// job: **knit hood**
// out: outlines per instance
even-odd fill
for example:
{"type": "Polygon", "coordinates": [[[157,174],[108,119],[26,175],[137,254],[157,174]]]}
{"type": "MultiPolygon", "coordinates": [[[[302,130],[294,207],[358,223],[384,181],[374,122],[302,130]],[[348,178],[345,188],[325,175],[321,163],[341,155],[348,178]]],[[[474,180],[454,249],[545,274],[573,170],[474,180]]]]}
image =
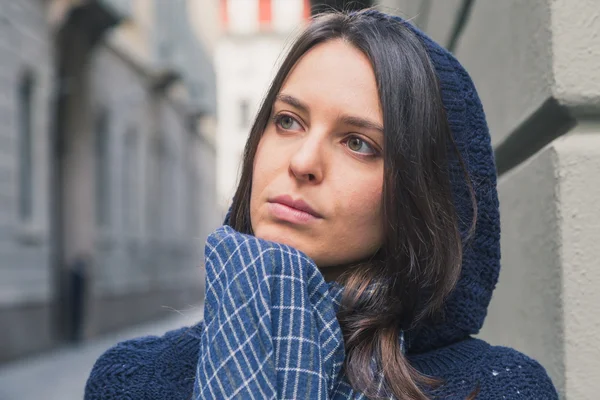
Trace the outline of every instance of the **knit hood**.
{"type": "MultiPolygon", "coordinates": [[[[407,24],[422,42],[435,68],[441,88],[441,94],[451,131],[472,183],[477,203],[477,220],[475,234],[464,244],[462,270],[458,283],[446,302],[442,315],[415,332],[408,332],[406,338],[409,353],[421,353],[448,345],[478,333],[483,324],[492,295],[498,279],[500,264],[500,227],[495,164],[489,131],[482,106],[474,85],[469,75],[453,55],[411,24],[398,17],[393,17],[374,11],[368,11],[378,18],[392,18],[407,24]]],[[[454,199],[459,218],[461,232],[466,232],[473,218],[472,201],[460,164],[456,158],[451,156],[450,169],[454,199]]]]}
{"type": "MultiPolygon", "coordinates": [[[[500,227],[495,164],[490,136],[483,109],[472,80],[455,57],[414,26],[399,17],[391,16],[373,10],[366,13],[382,19],[391,18],[406,24],[421,40],[435,68],[440,85],[442,98],[453,137],[468,172],[477,202],[477,221],[474,235],[464,244],[462,270],[458,283],[446,301],[443,311],[439,317],[426,323],[416,331],[406,332],[406,345],[409,353],[422,353],[446,346],[478,333],[483,324],[489,303],[498,278],[500,265],[500,227]]],[[[454,200],[458,215],[460,230],[466,233],[469,229],[473,218],[472,199],[459,160],[450,153],[450,170],[454,200]]],[[[229,222],[229,212],[225,219],[225,225],[229,222]]]]}

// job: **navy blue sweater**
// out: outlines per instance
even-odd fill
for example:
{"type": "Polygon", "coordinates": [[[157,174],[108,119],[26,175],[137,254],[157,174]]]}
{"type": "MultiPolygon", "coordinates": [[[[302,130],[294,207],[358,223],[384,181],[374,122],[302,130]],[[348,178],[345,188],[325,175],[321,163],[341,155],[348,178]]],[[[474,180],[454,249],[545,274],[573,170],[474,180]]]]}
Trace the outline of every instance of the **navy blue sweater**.
{"type": "MultiPolygon", "coordinates": [[[[478,333],[483,323],[500,268],[500,229],[495,166],[488,128],[483,110],[474,86],[468,74],[453,56],[415,28],[412,28],[421,39],[435,67],[440,83],[443,101],[454,138],[467,167],[474,186],[478,207],[476,233],[464,250],[462,273],[456,288],[445,303],[443,317],[430,321],[419,330],[406,335],[407,354],[413,366],[422,373],[443,379],[444,384],[432,394],[434,398],[463,399],[478,386],[480,399],[557,399],[557,393],[543,367],[537,362],[510,348],[492,346],[471,336],[478,333]]],[[[86,399],[190,399],[192,394],[203,322],[194,326],[170,332],[161,337],[146,337],[121,343],[110,349],[96,362],[86,386],[86,399]]],[[[458,160],[454,159],[450,163],[455,203],[463,224],[462,229],[467,230],[472,213],[468,187],[462,176],[458,160]]],[[[373,18],[392,18],[373,10],[373,18]]]]}

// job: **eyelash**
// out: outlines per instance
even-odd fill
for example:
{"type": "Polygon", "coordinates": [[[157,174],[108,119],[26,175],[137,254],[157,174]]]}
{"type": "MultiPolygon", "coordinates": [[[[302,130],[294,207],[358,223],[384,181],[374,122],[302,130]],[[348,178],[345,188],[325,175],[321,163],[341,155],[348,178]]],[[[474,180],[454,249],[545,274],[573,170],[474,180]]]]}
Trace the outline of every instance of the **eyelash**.
{"type": "MultiPolygon", "coordinates": [[[[351,150],[355,155],[356,153],[359,157],[368,158],[372,158],[380,156],[381,152],[373,145],[368,141],[357,135],[352,134],[344,138],[343,142],[346,146],[349,141],[353,139],[357,139],[361,141],[368,146],[371,150],[373,154],[365,154],[361,153],[351,150]]],[[[281,120],[284,118],[290,118],[296,123],[302,126],[297,120],[297,119],[290,115],[285,113],[282,113],[275,115],[271,118],[277,129],[288,131],[288,129],[281,127],[281,120]]]]}

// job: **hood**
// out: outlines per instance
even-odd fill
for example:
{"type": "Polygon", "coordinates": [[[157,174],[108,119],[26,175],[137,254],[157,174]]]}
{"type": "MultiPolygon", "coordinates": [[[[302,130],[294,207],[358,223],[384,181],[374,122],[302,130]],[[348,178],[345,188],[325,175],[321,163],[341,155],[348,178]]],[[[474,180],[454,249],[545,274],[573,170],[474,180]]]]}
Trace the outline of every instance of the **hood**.
{"type": "MultiPolygon", "coordinates": [[[[435,68],[440,85],[443,104],[455,142],[468,171],[477,201],[477,221],[474,235],[464,244],[462,271],[457,285],[446,301],[440,317],[426,323],[416,331],[406,332],[406,345],[409,353],[422,353],[446,346],[478,333],[483,324],[492,294],[497,282],[500,268],[500,227],[495,164],[489,131],[482,106],[471,78],[455,57],[414,26],[401,18],[371,10],[366,13],[378,18],[391,18],[407,24],[422,41],[435,68]]],[[[459,216],[461,232],[468,232],[473,216],[470,193],[458,159],[450,154],[450,171],[455,205],[459,216]]],[[[228,223],[229,212],[224,220],[228,223]]]]}
{"type": "MultiPolygon", "coordinates": [[[[490,135],[482,105],[470,76],[452,54],[443,48],[418,29],[401,18],[393,17],[374,11],[368,11],[378,18],[392,18],[407,24],[422,41],[435,68],[440,83],[442,99],[453,137],[465,164],[474,189],[477,203],[477,219],[475,233],[464,245],[462,271],[456,287],[447,300],[442,315],[434,321],[430,321],[417,331],[407,333],[406,338],[409,353],[418,353],[449,345],[479,332],[483,324],[492,295],[497,282],[500,268],[500,231],[499,208],[496,181],[496,170],[490,135]]],[[[473,213],[469,191],[458,160],[451,157],[450,170],[455,205],[458,211],[461,232],[467,232],[473,217],[473,213]]]]}

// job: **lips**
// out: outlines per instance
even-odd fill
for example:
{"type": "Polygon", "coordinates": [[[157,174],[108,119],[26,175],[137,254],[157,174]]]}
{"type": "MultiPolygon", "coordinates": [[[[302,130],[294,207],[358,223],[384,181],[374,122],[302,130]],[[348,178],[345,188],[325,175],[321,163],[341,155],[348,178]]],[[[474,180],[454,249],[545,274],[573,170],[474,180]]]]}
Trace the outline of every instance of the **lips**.
{"type": "Polygon", "coordinates": [[[285,195],[281,196],[278,196],[267,201],[270,203],[280,204],[291,208],[308,214],[316,218],[323,218],[323,216],[318,213],[305,202],[301,199],[295,200],[289,195],[285,195]]]}

